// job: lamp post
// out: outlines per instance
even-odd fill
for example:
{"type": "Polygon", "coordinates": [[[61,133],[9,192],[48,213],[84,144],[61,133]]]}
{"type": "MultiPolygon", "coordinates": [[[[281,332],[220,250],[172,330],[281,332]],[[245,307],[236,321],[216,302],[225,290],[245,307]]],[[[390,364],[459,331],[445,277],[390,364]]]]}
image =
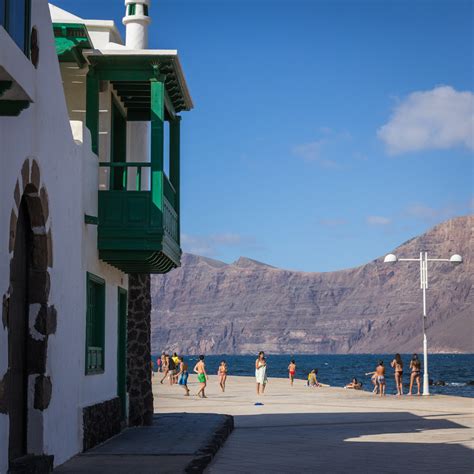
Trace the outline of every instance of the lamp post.
{"type": "Polygon", "coordinates": [[[393,264],[399,261],[419,262],[420,270],[420,288],[422,289],[423,301],[423,352],[424,360],[423,383],[423,395],[429,395],[428,357],[426,329],[427,308],[426,299],[426,291],[428,287],[428,262],[449,262],[455,265],[462,263],[463,260],[461,256],[457,254],[452,255],[449,259],[428,258],[428,253],[426,252],[420,252],[419,258],[399,258],[393,254],[389,254],[384,258],[384,262],[393,264]]]}

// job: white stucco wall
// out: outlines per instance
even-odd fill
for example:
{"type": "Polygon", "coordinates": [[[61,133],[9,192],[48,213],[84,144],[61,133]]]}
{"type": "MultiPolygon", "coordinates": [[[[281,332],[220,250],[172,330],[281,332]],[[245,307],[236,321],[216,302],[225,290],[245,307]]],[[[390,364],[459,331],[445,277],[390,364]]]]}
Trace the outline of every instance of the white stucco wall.
{"type": "MultiPolygon", "coordinates": [[[[32,451],[41,452],[41,446],[37,446],[42,437],[42,452],[55,455],[55,465],[60,464],[82,449],[82,408],[116,396],[117,325],[117,286],[127,288],[127,277],[121,272],[98,259],[96,226],[84,224],[84,213],[97,216],[98,160],[90,151],[90,138],[80,122],[73,124],[74,136],[71,131],[47,4],[46,0],[32,0],[32,24],[37,26],[39,34],[40,56],[38,68],[34,73],[35,102],[17,117],[0,117],[0,232],[0,294],[4,294],[9,286],[9,263],[12,255],[8,250],[10,213],[16,206],[13,195],[17,179],[21,182],[21,167],[26,158],[35,159],[39,164],[42,184],[46,187],[49,197],[49,217],[46,227],[52,229],[53,265],[49,270],[51,281],[49,303],[57,309],[57,331],[49,337],[46,375],[51,375],[53,390],[50,406],[44,412],[31,414],[30,421],[36,423],[35,418],[41,418],[41,436],[36,434],[29,447],[32,451]],[[106,315],[105,374],[85,376],[86,276],[86,270],[106,279],[106,315]]],[[[6,472],[8,457],[8,415],[0,415],[0,473],[6,472]]],[[[8,368],[8,333],[0,324],[0,379],[8,368]]],[[[78,112],[73,118],[83,120],[78,112]]],[[[18,50],[19,62],[24,59],[18,50]]],[[[0,51],[6,45],[0,43],[0,51]]]]}

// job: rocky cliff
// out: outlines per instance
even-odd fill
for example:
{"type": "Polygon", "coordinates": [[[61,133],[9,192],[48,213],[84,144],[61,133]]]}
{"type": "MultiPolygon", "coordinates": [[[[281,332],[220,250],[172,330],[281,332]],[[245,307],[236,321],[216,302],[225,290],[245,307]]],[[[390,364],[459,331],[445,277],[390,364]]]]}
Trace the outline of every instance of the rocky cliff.
{"type": "MultiPolygon", "coordinates": [[[[167,349],[189,354],[204,353],[254,353],[259,350],[275,353],[353,353],[421,351],[421,291],[419,287],[419,267],[417,263],[384,264],[383,257],[359,267],[336,272],[316,273],[289,271],[244,258],[230,264],[185,253],[182,267],[166,275],[152,277],[152,347],[154,351],[167,349]]],[[[427,233],[406,242],[392,252],[401,256],[418,256],[421,250],[427,250],[432,257],[445,257],[457,252],[464,257],[464,263],[458,266],[447,263],[432,263],[429,278],[427,331],[430,350],[440,352],[474,352],[473,328],[474,324],[473,284],[474,266],[472,255],[474,216],[452,219],[433,228],[427,233]]]]}

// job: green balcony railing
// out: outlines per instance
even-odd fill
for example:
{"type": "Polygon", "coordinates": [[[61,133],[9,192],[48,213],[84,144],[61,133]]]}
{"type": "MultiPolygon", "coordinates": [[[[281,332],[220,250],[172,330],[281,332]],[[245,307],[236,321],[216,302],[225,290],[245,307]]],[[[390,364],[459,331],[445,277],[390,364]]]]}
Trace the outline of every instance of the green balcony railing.
{"type": "Polygon", "coordinates": [[[151,189],[151,164],[132,162],[101,162],[100,169],[109,171],[101,179],[101,188],[99,192],[98,245],[100,258],[128,273],[135,272],[164,273],[180,264],[180,255],[179,216],[177,206],[178,199],[176,191],[166,175],[162,172],[158,172],[158,182],[163,183],[156,189],[151,189]]]}

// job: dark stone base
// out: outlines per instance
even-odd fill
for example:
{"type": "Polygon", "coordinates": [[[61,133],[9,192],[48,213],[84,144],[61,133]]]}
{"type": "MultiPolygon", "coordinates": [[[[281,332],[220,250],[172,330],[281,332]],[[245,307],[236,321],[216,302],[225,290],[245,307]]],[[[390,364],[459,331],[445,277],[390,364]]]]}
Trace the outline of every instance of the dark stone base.
{"type": "Polygon", "coordinates": [[[50,455],[27,455],[10,462],[8,474],[48,474],[53,472],[54,456],[50,455]]]}
{"type": "Polygon", "coordinates": [[[234,429],[234,418],[230,415],[223,415],[223,420],[221,426],[217,429],[208,444],[197,452],[193,460],[185,467],[185,473],[202,473],[218,451],[223,445],[228,437],[234,429]]]}
{"type": "Polygon", "coordinates": [[[121,408],[120,399],[117,397],[110,400],[94,405],[87,407],[83,409],[83,450],[85,451],[103,442],[121,431],[121,408]]]}

